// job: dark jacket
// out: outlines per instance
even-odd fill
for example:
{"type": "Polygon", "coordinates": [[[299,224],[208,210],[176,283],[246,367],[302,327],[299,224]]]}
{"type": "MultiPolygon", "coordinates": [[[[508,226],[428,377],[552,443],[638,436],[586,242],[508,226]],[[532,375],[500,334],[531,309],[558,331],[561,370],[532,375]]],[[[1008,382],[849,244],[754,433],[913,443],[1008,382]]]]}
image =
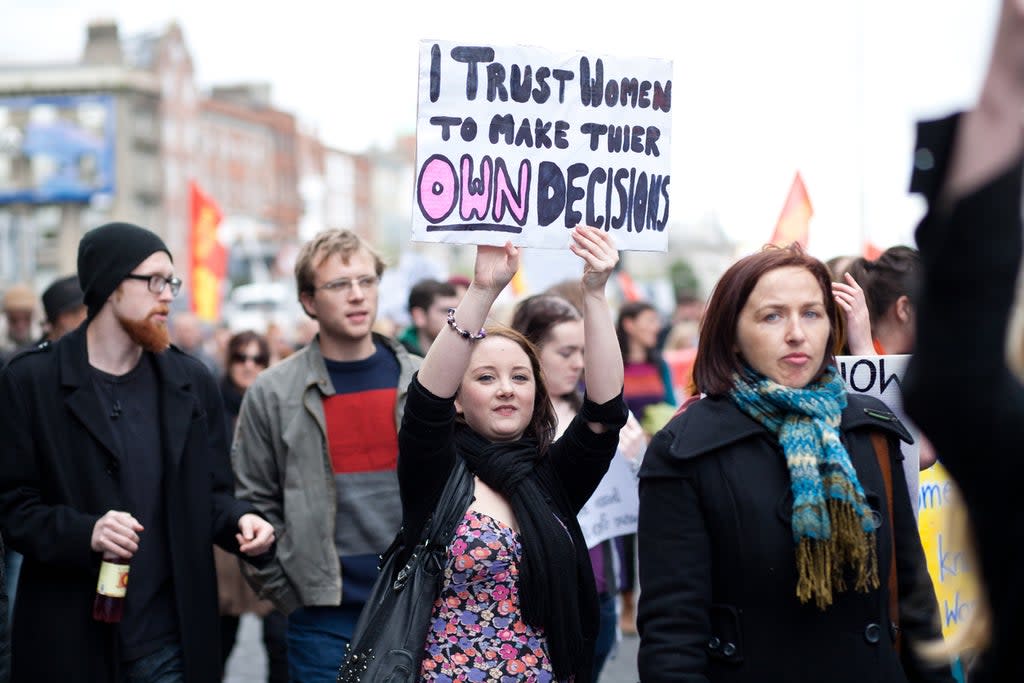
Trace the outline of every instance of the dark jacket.
{"type": "Polygon", "coordinates": [[[1024,589],[1019,578],[1024,556],[1024,546],[1019,542],[1024,524],[1024,511],[1019,498],[1020,455],[1024,434],[1024,386],[1006,364],[1005,343],[1022,254],[1021,198],[1022,194],[1022,168],[1020,158],[997,177],[947,208],[935,206],[945,179],[958,120],[952,117],[919,126],[917,159],[934,161],[915,174],[912,189],[924,194],[931,205],[916,234],[924,268],[924,284],[916,309],[918,330],[916,348],[907,369],[903,390],[906,411],[935,447],[939,459],[960,487],[969,514],[980,562],[980,575],[992,609],[993,637],[989,649],[969,675],[970,683],[1024,681],[1024,659],[1020,651],[1024,638],[1024,589]]]}
{"type": "Polygon", "coordinates": [[[9,631],[9,611],[8,598],[6,587],[7,583],[6,570],[6,558],[2,535],[0,535],[0,682],[9,680],[10,654],[9,631]]]}
{"type": "MultiPolygon", "coordinates": [[[[110,509],[123,509],[119,483],[119,463],[109,419],[102,409],[88,367],[85,325],[56,342],[14,358],[0,376],[0,524],[6,541],[24,555],[13,633],[12,681],[115,682],[120,660],[116,627],[92,621],[91,613],[101,556],[90,548],[95,522],[110,509]]],[[[158,385],[168,544],[187,681],[217,681],[220,664],[216,587],[211,546],[215,543],[237,554],[236,535],[238,518],[254,508],[233,498],[222,404],[213,376],[198,361],[173,348],[155,357],[154,367],[158,385]]]]}
{"type": "Polygon", "coordinates": [[[880,400],[851,394],[841,422],[841,433],[868,502],[877,516],[877,552],[880,587],[868,593],[838,592],[825,612],[796,598],[797,571],[791,526],[792,502],[789,474],[778,439],[725,398],[697,400],[654,436],[641,469],[638,540],[641,589],[638,614],[640,675],[644,683],[667,681],[753,683],[901,683],[905,681],[952,681],[949,670],[926,672],[909,652],[908,641],[940,638],[937,607],[908,494],[897,440],[910,440],[909,434],[880,400]],[[890,564],[890,518],[894,519],[904,655],[902,668],[891,637],[887,583],[890,564]],[[869,435],[880,430],[887,435],[893,464],[894,511],[889,510],[883,478],[869,435]],[[865,408],[890,416],[890,421],[873,417],[865,408]]]}

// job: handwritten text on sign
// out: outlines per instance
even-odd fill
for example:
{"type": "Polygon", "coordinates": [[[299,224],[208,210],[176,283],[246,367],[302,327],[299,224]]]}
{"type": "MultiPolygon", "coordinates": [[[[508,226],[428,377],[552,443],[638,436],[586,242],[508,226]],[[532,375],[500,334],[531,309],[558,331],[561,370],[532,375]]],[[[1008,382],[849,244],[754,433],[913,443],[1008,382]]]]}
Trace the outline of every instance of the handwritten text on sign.
{"type": "Polygon", "coordinates": [[[901,387],[902,377],[909,359],[909,355],[886,355],[884,356],[838,356],[836,360],[840,373],[846,384],[848,391],[873,396],[883,401],[911,433],[914,438],[914,444],[901,443],[901,448],[904,458],[903,464],[910,497],[916,515],[921,439],[918,431],[904,413],[901,387]]]}
{"type": "Polygon", "coordinates": [[[638,481],[629,464],[621,452],[617,452],[600,484],[578,515],[578,520],[588,547],[591,548],[605,540],[633,533],[637,531],[639,500],[638,495],[638,481]]]}
{"type": "Polygon", "coordinates": [[[939,605],[941,622],[944,636],[949,637],[970,614],[976,603],[977,589],[977,569],[970,560],[971,554],[966,550],[964,534],[954,532],[950,527],[951,519],[963,514],[959,497],[953,494],[953,485],[947,471],[938,463],[921,473],[919,528],[923,547],[939,605]]]}
{"type": "Polygon", "coordinates": [[[614,232],[619,249],[666,251],[669,212],[672,76],[671,61],[556,52],[538,48],[465,45],[442,41],[422,41],[420,51],[419,97],[413,239],[417,241],[523,245],[563,249],[568,245],[567,229],[583,223],[614,232]]]}

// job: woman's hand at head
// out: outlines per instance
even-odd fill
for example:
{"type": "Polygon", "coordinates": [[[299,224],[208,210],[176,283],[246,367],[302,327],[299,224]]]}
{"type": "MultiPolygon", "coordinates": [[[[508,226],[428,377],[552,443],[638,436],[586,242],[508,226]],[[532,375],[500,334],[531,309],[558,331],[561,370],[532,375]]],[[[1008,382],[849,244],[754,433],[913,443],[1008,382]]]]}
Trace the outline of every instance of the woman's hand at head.
{"type": "Polygon", "coordinates": [[[606,232],[600,229],[588,226],[577,226],[572,233],[572,239],[570,243],[570,250],[584,260],[584,270],[582,280],[583,291],[603,291],[607,282],[619,260],[619,255],[610,235],[606,232]]]}
{"type": "Polygon", "coordinates": [[[520,249],[509,241],[503,246],[478,245],[474,270],[473,285],[492,292],[496,294],[506,287],[519,268],[520,249]]]}
{"type": "Polygon", "coordinates": [[[845,315],[847,328],[847,345],[851,354],[856,355],[869,355],[875,353],[872,338],[870,318],[864,291],[850,273],[844,273],[845,282],[833,282],[832,286],[834,299],[841,313],[845,315]]]}

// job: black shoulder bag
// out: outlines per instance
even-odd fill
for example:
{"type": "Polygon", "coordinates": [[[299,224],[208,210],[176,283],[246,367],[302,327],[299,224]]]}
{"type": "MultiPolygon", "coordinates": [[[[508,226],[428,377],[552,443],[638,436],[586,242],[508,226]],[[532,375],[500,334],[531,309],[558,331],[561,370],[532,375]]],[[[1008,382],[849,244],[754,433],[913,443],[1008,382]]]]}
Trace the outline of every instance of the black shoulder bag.
{"type": "Polygon", "coordinates": [[[426,637],[434,602],[439,594],[444,571],[446,550],[458,521],[464,515],[472,495],[472,476],[461,458],[457,459],[433,513],[427,522],[420,541],[403,567],[397,566],[402,546],[402,531],[381,558],[380,572],[357,623],[352,641],[346,649],[346,656],[339,668],[337,683],[410,683],[417,680],[424,653],[426,637]]]}

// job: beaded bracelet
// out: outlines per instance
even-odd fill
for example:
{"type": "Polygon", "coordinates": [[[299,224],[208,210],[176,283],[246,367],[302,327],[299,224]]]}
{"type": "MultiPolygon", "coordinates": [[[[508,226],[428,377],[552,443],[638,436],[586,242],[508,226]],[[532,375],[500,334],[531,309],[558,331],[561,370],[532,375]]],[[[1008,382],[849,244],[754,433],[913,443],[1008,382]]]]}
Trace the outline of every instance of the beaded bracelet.
{"type": "Polygon", "coordinates": [[[476,341],[486,337],[486,331],[482,328],[475,334],[461,328],[457,324],[455,320],[455,308],[448,308],[447,321],[448,326],[465,339],[469,341],[476,341]]]}

